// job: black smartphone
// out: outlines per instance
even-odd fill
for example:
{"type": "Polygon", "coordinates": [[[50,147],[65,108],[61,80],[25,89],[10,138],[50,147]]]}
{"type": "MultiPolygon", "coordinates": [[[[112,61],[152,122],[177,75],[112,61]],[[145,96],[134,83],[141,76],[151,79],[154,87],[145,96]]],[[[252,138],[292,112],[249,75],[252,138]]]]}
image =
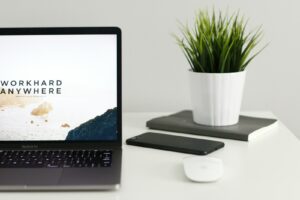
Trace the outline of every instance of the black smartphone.
{"type": "Polygon", "coordinates": [[[200,155],[206,155],[225,146],[223,142],[201,139],[186,137],[170,135],[152,132],[148,132],[128,139],[125,142],[129,145],[139,146],[164,150],[179,152],[200,155]]]}

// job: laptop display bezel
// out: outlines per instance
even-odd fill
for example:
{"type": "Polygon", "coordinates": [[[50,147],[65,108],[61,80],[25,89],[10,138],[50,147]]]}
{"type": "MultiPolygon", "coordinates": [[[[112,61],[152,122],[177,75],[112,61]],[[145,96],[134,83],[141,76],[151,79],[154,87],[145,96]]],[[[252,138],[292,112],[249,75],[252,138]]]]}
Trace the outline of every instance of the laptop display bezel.
{"type": "Polygon", "coordinates": [[[0,28],[0,37],[4,35],[70,35],[93,34],[115,34],[117,37],[117,133],[117,139],[108,141],[104,140],[100,141],[73,141],[57,140],[29,141],[0,141],[0,149],[43,149],[55,148],[66,149],[78,149],[76,148],[85,149],[104,148],[107,146],[111,147],[116,146],[121,146],[122,142],[122,79],[121,64],[122,66],[121,47],[121,29],[117,27],[40,27],[38,28],[0,28]]]}

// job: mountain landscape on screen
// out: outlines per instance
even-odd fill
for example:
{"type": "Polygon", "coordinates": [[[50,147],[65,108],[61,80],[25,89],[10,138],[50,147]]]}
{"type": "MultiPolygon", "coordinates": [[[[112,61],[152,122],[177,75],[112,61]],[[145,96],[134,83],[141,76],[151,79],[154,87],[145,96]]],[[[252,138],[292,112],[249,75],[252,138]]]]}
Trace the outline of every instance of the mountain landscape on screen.
{"type": "Polygon", "coordinates": [[[72,130],[70,130],[66,138],[66,140],[112,140],[116,138],[117,136],[117,124],[116,120],[117,116],[117,108],[113,108],[115,109],[110,109],[105,112],[105,113],[90,120],[82,124],[78,127],[72,130]]]}

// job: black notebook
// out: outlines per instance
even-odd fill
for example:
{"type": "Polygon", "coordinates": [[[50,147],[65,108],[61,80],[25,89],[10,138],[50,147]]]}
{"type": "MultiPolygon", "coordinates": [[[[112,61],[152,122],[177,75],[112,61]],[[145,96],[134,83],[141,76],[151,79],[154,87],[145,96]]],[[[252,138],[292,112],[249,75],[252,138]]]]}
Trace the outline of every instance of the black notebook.
{"type": "Polygon", "coordinates": [[[176,132],[186,133],[205,136],[215,137],[238,140],[247,141],[251,140],[255,135],[260,134],[264,134],[261,132],[266,132],[270,129],[274,128],[276,125],[277,119],[262,118],[252,117],[241,115],[237,124],[229,126],[220,126],[216,127],[201,125],[194,123],[191,110],[185,110],[168,116],[164,116],[152,119],[146,122],[146,126],[151,129],[155,129],[176,132]]]}

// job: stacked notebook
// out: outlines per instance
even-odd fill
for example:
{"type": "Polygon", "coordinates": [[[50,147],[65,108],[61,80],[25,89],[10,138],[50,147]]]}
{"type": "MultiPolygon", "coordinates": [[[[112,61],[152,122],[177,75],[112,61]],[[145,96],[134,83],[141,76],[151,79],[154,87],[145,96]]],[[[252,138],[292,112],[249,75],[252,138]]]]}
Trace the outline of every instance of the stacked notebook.
{"type": "Polygon", "coordinates": [[[215,137],[238,140],[247,141],[251,140],[258,135],[263,134],[263,132],[268,132],[268,130],[273,129],[277,124],[277,119],[261,118],[245,116],[241,115],[237,124],[229,126],[221,126],[215,127],[196,124],[193,120],[192,111],[188,110],[185,110],[171,115],[155,118],[150,120],[146,122],[146,126],[151,129],[155,129],[176,132],[186,133],[205,136],[215,137]]]}

